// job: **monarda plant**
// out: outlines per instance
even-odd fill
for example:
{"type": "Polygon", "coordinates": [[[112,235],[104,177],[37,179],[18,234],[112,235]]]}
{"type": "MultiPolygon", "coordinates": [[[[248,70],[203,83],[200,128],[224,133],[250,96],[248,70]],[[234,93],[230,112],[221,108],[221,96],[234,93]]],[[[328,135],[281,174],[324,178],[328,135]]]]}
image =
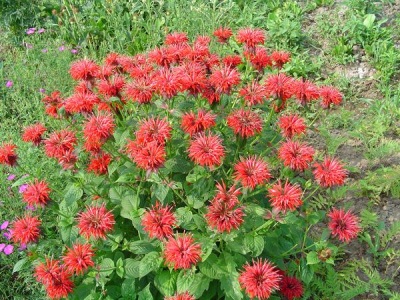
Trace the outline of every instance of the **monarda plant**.
{"type": "MultiPolygon", "coordinates": [[[[43,150],[50,159],[57,160],[63,170],[62,179],[65,191],[55,191],[47,178],[31,178],[23,192],[21,201],[34,208],[11,223],[9,235],[13,243],[28,245],[23,260],[31,262],[33,276],[42,284],[49,298],[88,299],[290,299],[314,297],[309,287],[314,276],[320,276],[316,263],[333,264],[343,245],[356,237],[360,230],[357,217],[351,212],[328,205],[319,208],[309,204],[315,196],[344,183],[348,173],[338,159],[324,155],[305,142],[307,132],[312,130],[302,116],[307,109],[327,109],[342,102],[343,96],[335,87],[322,85],[304,78],[294,78],[284,72],[286,64],[290,63],[290,53],[265,48],[265,31],[251,28],[240,29],[234,36],[230,28],[218,28],[213,37],[199,36],[191,43],[186,34],[177,32],[167,35],[163,46],[132,56],[110,53],[100,65],[89,59],[78,60],[71,65],[70,74],[77,84],[68,96],[55,91],[43,99],[46,113],[60,122],[60,129],[52,130],[39,123],[28,127],[23,131],[22,139],[43,150]],[[45,241],[50,234],[53,241],[45,241]]],[[[0,147],[0,162],[10,168],[18,168],[18,152],[14,143],[6,142],[0,147]]]]}

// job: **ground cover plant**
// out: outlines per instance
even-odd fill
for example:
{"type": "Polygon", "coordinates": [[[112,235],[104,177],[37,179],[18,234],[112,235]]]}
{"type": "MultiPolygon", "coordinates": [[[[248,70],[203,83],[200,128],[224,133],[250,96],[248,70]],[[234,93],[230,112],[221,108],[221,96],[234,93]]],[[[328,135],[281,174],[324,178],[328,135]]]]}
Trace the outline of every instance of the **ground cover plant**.
{"type": "MultiPolygon", "coordinates": [[[[392,288],[398,274],[398,249],[392,247],[400,229],[397,221],[385,226],[374,211],[383,196],[398,198],[398,167],[378,164],[395,153],[396,139],[388,139],[388,127],[398,121],[391,80],[395,73],[388,73],[377,86],[386,93],[388,101],[372,105],[364,113],[390,111],[390,118],[375,113],[375,121],[358,119],[345,107],[353,104],[357,92],[342,78],[325,80],[316,66],[327,63],[306,52],[307,35],[298,30],[306,13],[314,11],[322,3],[310,2],[303,6],[294,1],[276,2],[264,6],[230,2],[213,9],[214,21],[198,35],[195,27],[187,34],[179,24],[174,27],[180,31],[154,29],[148,21],[140,21],[151,38],[145,48],[140,38],[132,48],[119,42],[103,45],[104,31],[95,39],[82,38],[82,45],[76,39],[73,46],[56,39],[49,45],[40,28],[25,28],[24,55],[39,60],[32,72],[46,60],[50,51],[55,72],[51,81],[27,76],[35,89],[34,102],[23,107],[6,101],[2,103],[5,122],[2,149],[5,208],[14,207],[14,211],[2,210],[2,268],[25,282],[29,289],[17,285],[2,290],[5,298],[44,297],[82,299],[239,299],[255,297],[261,299],[353,299],[360,295],[376,296],[380,299],[398,299],[392,288]],[[216,22],[227,6],[268,14],[267,30],[255,28],[256,18],[245,29],[232,21],[234,31],[216,22]],[[372,167],[365,176],[347,159],[338,159],[349,136],[363,141],[359,149],[372,167]],[[361,259],[349,257],[358,245],[368,251],[361,259]],[[351,207],[354,197],[366,197],[365,208],[351,207]],[[18,125],[22,115],[22,136],[5,128],[18,125]],[[96,59],[77,58],[83,52],[96,59]],[[296,161],[296,147],[302,156],[296,161]],[[109,53],[107,46],[120,53],[109,53]],[[292,32],[288,37],[280,29],[292,32]],[[318,143],[322,137],[325,147],[318,143]]],[[[368,15],[380,13],[375,6],[366,8],[350,1],[349,22],[357,18],[369,29],[375,21],[368,15]]],[[[3,99],[30,93],[5,76],[3,99]]],[[[364,49],[389,35],[377,33],[368,38],[356,32],[364,49]]],[[[168,6],[148,6],[151,15],[163,16],[168,6]]],[[[340,53],[328,49],[334,62],[340,53]]],[[[77,15],[88,7],[76,5],[77,15]]],[[[176,7],[175,13],[189,9],[176,7]]],[[[393,56],[386,62],[397,63],[393,56]]],[[[107,38],[114,38],[110,30],[107,38]]]]}

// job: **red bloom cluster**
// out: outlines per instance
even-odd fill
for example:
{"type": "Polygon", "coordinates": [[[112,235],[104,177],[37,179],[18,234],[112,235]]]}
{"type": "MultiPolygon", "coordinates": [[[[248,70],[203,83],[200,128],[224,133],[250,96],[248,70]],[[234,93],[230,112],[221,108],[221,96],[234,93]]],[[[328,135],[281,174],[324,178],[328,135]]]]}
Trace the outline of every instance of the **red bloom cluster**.
{"type": "Polygon", "coordinates": [[[48,185],[45,181],[40,181],[36,178],[35,181],[27,186],[26,190],[23,193],[23,200],[30,206],[45,206],[50,199],[49,195],[51,191],[48,185]]]}
{"type": "Polygon", "coordinates": [[[94,262],[93,262],[92,258],[94,254],[93,250],[90,244],[85,244],[75,243],[72,248],[68,248],[67,252],[63,258],[65,265],[66,270],[70,273],[73,273],[78,275],[82,275],[89,267],[94,266],[94,262]]]}
{"type": "Polygon", "coordinates": [[[328,226],[334,236],[336,236],[343,242],[348,242],[356,237],[361,229],[359,225],[359,221],[358,217],[353,214],[349,211],[345,212],[344,210],[334,208],[328,215],[330,219],[329,225],[328,226]]]}
{"type": "Polygon", "coordinates": [[[97,64],[92,61],[87,59],[83,59],[75,62],[71,65],[70,71],[71,77],[75,80],[82,80],[89,81],[97,77],[99,73],[100,69],[100,68],[97,64]]]}
{"type": "Polygon", "coordinates": [[[52,157],[57,159],[62,166],[66,169],[73,167],[73,166],[77,159],[76,155],[73,153],[75,145],[77,144],[77,139],[75,133],[67,129],[63,129],[65,130],[56,131],[51,134],[45,141],[44,139],[44,144],[45,152],[48,157],[52,157]]]}
{"type": "Polygon", "coordinates": [[[208,212],[205,216],[208,223],[211,228],[216,228],[220,232],[229,232],[233,229],[238,229],[243,222],[244,213],[242,207],[237,205],[240,204],[237,196],[242,192],[234,186],[227,190],[225,183],[219,184],[218,182],[217,187],[217,194],[212,201],[210,206],[208,206],[208,212]]]}
{"type": "Polygon", "coordinates": [[[67,297],[71,293],[73,289],[74,285],[71,279],[71,275],[69,271],[67,271],[65,267],[60,265],[60,261],[47,258],[45,263],[41,263],[35,267],[35,274],[36,280],[44,285],[46,289],[48,297],[52,299],[59,299],[67,297]]]}
{"type": "Polygon", "coordinates": [[[291,115],[283,116],[281,116],[278,121],[278,125],[280,128],[283,136],[290,139],[291,138],[296,135],[301,135],[299,134],[305,133],[306,129],[305,121],[302,118],[295,114],[291,115]]]}
{"type": "Polygon", "coordinates": [[[226,43],[228,40],[233,34],[231,29],[229,28],[221,27],[217,29],[216,29],[213,34],[216,38],[217,37],[219,43],[226,43]]]}
{"type": "Polygon", "coordinates": [[[45,110],[46,112],[49,116],[57,118],[59,109],[62,107],[63,103],[63,98],[62,100],[60,91],[55,91],[50,94],[51,95],[46,95],[42,100],[42,101],[45,105],[45,110]]]}
{"type": "Polygon", "coordinates": [[[85,146],[86,150],[94,152],[99,152],[100,148],[107,140],[113,133],[115,125],[112,115],[108,113],[101,113],[98,115],[93,115],[89,117],[87,121],[83,125],[83,133],[85,140],[85,146]]]}
{"type": "Polygon", "coordinates": [[[196,115],[192,112],[187,113],[182,116],[181,125],[182,129],[191,136],[192,136],[197,133],[201,132],[215,125],[215,120],[216,116],[213,114],[209,112],[203,110],[199,110],[196,115]]]}
{"type": "Polygon", "coordinates": [[[87,206],[86,211],[79,213],[77,220],[78,222],[79,233],[87,239],[91,237],[97,239],[99,238],[106,239],[106,234],[112,230],[115,223],[114,217],[112,213],[105,208],[105,204],[100,206],[87,206]]]}
{"type": "Polygon", "coordinates": [[[262,119],[258,114],[254,112],[249,110],[240,109],[233,112],[228,116],[227,121],[228,126],[234,130],[235,134],[239,135],[244,138],[247,138],[261,132],[262,128],[262,119]]]}
{"type": "Polygon", "coordinates": [[[40,231],[39,226],[42,224],[38,217],[26,215],[18,219],[13,222],[12,227],[12,240],[16,243],[23,244],[27,244],[31,242],[36,242],[39,237],[40,231]]]}
{"type": "Polygon", "coordinates": [[[151,238],[155,238],[162,239],[169,237],[174,233],[172,228],[176,223],[176,219],[172,211],[172,207],[167,205],[163,207],[158,201],[156,205],[152,206],[142,217],[142,225],[151,238]]]}
{"type": "Polygon", "coordinates": [[[273,65],[280,69],[284,66],[283,65],[290,61],[290,53],[285,51],[274,51],[273,53],[272,51],[271,57],[270,55],[273,65]]]}
{"type": "Polygon", "coordinates": [[[251,105],[262,104],[265,100],[267,96],[267,91],[264,85],[262,85],[256,81],[252,81],[250,84],[243,88],[239,91],[239,95],[243,97],[248,105],[251,105]]]}
{"type": "Polygon", "coordinates": [[[289,167],[294,170],[303,171],[308,168],[310,163],[313,161],[313,157],[315,152],[313,148],[299,142],[295,141],[288,140],[282,144],[278,151],[278,157],[283,161],[284,165],[289,167]]]}
{"type": "Polygon", "coordinates": [[[303,203],[301,199],[302,195],[302,190],[297,184],[293,185],[286,181],[284,185],[279,181],[268,190],[268,194],[270,198],[271,205],[275,208],[281,211],[285,212],[288,210],[293,211],[303,203]]]}
{"type": "Polygon", "coordinates": [[[303,294],[303,286],[300,280],[295,277],[288,276],[284,274],[281,281],[279,287],[280,285],[279,291],[283,296],[287,298],[287,300],[292,300],[296,298],[300,298],[303,294]]]}
{"type": "Polygon", "coordinates": [[[205,133],[199,133],[191,142],[188,150],[189,152],[189,157],[196,163],[202,166],[215,167],[221,164],[225,154],[224,148],[221,140],[218,136],[210,134],[206,135],[205,133]]]}
{"type": "Polygon", "coordinates": [[[243,187],[247,187],[253,189],[258,185],[265,183],[271,178],[267,164],[264,160],[255,156],[251,156],[247,158],[241,158],[239,162],[235,164],[234,168],[235,172],[234,174],[235,180],[240,181],[243,187]]]}
{"type": "Polygon", "coordinates": [[[189,269],[193,265],[197,264],[201,259],[201,248],[200,244],[196,243],[193,237],[189,234],[182,234],[175,237],[170,237],[165,244],[164,255],[166,264],[171,266],[175,269],[189,269]]]}
{"type": "Polygon", "coordinates": [[[260,29],[244,28],[245,29],[241,29],[237,32],[236,39],[238,43],[243,44],[250,50],[254,50],[255,47],[260,44],[264,44],[265,40],[265,36],[264,32],[260,29]]]}
{"type": "Polygon", "coordinates": [[[348,173],[346,169],[344,169],[341,163],[335,159],[328,157],[326,157],[322,163],[315,163],[314,167],[315,167],[313,173],[318,184],[324,187],[329,187],[337,185],[343,185],[348,173]]]}
{"type": "Polygon", "coordinates": [[[110,155],[106,153],[99,153],[92,157],[89,163],[87,170],[93,172],[97,175],[102,175],[107,174],[108,170],[109,163],[111,162],[111,155],[110,155]]]}
{"type": "Polygon", "coordinates": [[[4,165],[14,166],[16,163],[18,157],[15,151],[16,147],[17,146],[11,143],[3,143],[0,147],[0,164],[6,164],[4,165]]]}
{"type": "Polygon", "coordinates": [[[239,278],[239,282],[241,286],[246,292],[250,298],[268,299],[275,290],[279,290],[279,284],[281,279],[281,275],[274,265],[268,261],[259,259],[251,264],[248,263],[244,266],[244,270],[240,274],[239,278]]]}
{"type": "Polygon", "coordinates": [[[46,130],[45,126],[40,123],[38,123],[33,125],[32,125],[25,128],[22,136],[22,140],[26,142],[31,142],[35,145],[38,146],[42,140],[42,136],[43,134],[46,130]]]}

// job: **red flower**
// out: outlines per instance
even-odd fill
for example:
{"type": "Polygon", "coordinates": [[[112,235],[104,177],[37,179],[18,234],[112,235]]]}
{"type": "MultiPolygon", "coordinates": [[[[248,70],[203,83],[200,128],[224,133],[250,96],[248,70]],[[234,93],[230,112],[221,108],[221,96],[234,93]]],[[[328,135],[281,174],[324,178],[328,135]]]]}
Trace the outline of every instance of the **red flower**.
{"type": "Polygon", "coordinates": [[[42,140],[42,136],[46,129],[41,123],[37,123],[37,124],[32,125],[25,128],[22,136],[22,140],[26,142],[31,142],[35,145],[38,146],[42,140]]]}
{"type": "Polygon", "coordinates": [[[82,244],[78,243],[74,244],[72,248],[68,248],[68,250],[66,254],[63,258],[67,272],[74,273],[78,275],[82,275],[89,267],[94,266],[94,262],[93,262],[92,258],[94,254],[93,250],[90,244],[82,244]]]}
{"type": "Polygon", "coordinates": [[[14,221],[12,227],[12,240],[16,243],[22,244],[26,244],[37,241],[40,233],[39,226],[42,224],[38,217],[33,217],[25,214],[25,216],[14,221]]]}
{"type": "Polygon", "coordinates": [[[102,175],[107,174],[108,170],[108,166],[111,161],[111,157],[109,154],[105,153],[101,153],[91,158],[87,171],[88,170],[89,172],[92,171],[97,175],[102,175]]]}
{"type": "Polygon", "coordinates": [[[220,201],[228,203],[237,204],[239,203],[238,197],[241,193],[240,188],[236,188],[235,186],[232,186],[228,191],[224,182],[221,183],[217,183],[216,187],[217,189],[217,193],[214,198],[213,201],[220,201]]]}
{"type": "Polygon", "coordinates": [[[312,101],[318,99],[320,95],[318,87],[311,82],[303,79],[304,80],[294,80],[293,83],[292,87],[293,93],[297,101],[303,106],[312,101]]]}
{"type": "Polygon", "coordinates": [[[195,300],[195,297],[189,294],[189,292],[186,292],[182,293],[177,293],[173,296],[167,296],[163,299],[166,300],[195,300]]]}
{"type": "Polygon", "coordinates": [[[234,68],[242,63],[242,59],[240,55],[226,55],[222,60],[223,64],[231,68],[234,68]]]}
{"type": "Polygon", "coordinates": [[[170,237],[165,244],[164,255],[166,264],[175,268],[173,269],[189,269],[193,265],[197,264],[201,259],[201,248],[200,244],[196,243],[192,235],[184,233],[176,237],[170,237]]]}
{"type": "Polygon", "coordinates": [[[285,101],[291,97],[292,95],[292,89],[293,79],[289,77],[282,73],[277,74],[268,76],[265,82],[266,91],[270,96],[280,100],[285,101]]]}
{"type": "Polygon", "coordinates": [[[239,95],[243,97],[248,105],[254,105],[263,103],[266,98],[267,94],[266,93],[266,88],[262,85],[261,85],[256,81],[252,81],[250,84],[243,88],[239,91],[239,95]]]}
{"type": "Polygon", "coordinates": [[[343,96],[335,87],[329,86],[324,86],[319,89],[319,93],[322,100],[321,104],[323,108],[329,108],[330,104],[338,105],[342,102],[343,98],[343,96]]]}
{"type": "Polygon", "coordinates": [[[288,210],[293,211],[303,203],[301,199],[302,195],[302,190],[297,184],[293,185],[286,181],[283,187],[280,180],[268,190],[268,195],[270,198],[271,205],[275,208],[281,211],[285,212],[288,210]]]}
{"type": "Polygon", "coordinates": [[[255,52],[245,52],[244,54],[249,60],[254,68],[260,72],[262,72],[265,67],[273,65],[272,64],[271,59],[268,55],[266,49],[262,47],[256,47],[254,51],[255,52]]]}
{"type": "Polygon", "coordinates": [[[76,93],[71,96],[65,100],[64,105],[65,111],[72,114],[75,113],[91,113],[93,110],[94,106],[100,102],[99,98],[94,94],[90,92],[86,92],[84,93],[76,93]]]}
{"type": "Polygon", "coordinates": [[[239,135],[244,138],[250,137],[256,134],[261,132],[262,128],[262,120],[260,116],[256,113],[249,110],[240,109],[231,113],[227,118],[227,122],[228,126],[234,130],[235,134],[239,135]]]}
{"type": "Polygon", "coordinates": [[[98,115],[93,115],[89,117],[87,121],[83,125],[83,132],[85,139],[90,140],[105,142],[113,133],[115,125],[112,115],[108,113],[101,113],[98,115]]]}
{"type": "Polygon", "coordinates": [[[158,144],[156,141],[148,142],[145,144],[139,143],[136,141],[130,141],[126,147],[126,151],[129,157],[134,160],[138,167],[147,171],[154,171],[163,166],[164,162],[165,162],[166,154],[164,145],[158,144]]]}
{"type": "Polygon", "coordinates": [[[157,91],[162,97],[169,99],[176,95],[181,89],[181,85],[180,76],[179,72],[176,72],[176,69],[160,68],[155,74],[153,78],[154,83],[157,91]]]}
{"type": "Polygon", "coordinates": [[[312,161],[315,151],[312,147],[305,145],[295,141],[288,140],[284,143],[281,146],[278,150],[278,157],[283,161],[284,165],[289,167],[294,170],[303,171],[307,168],[312,161]]]}
{"type": "Polygon", "coordinates": [[[283,136],[290,139],[291,138],[295,135],[299,135],[306,132],[306,128],[304,120],[304,119],[295,114],[291,114],[293,115],[281,116],[278,121],[278,125],[280,128],[283,136]]]}
{"type": "Polygon", "coordinates": [[[183,32],[174,32],[172,33],[167,35],[165,39],[165,44],[168,45],[174,45],[187,44],[188,40],[187,34],[183,32]]]}
{"type": "Polygon", "coordinates": [[[95,238],[95,239],[99,238],[106,239],[106,234],[113,229],[113,226],[115,222],[113,214],[105,208],[104,204],[101,206],[87,206],[86,211],[79,213],[77,220],[78,222],[79,233],[87,239],[91,237],[95,238]]]}
{"type": "Polygon", "coordinates": [[[3,143],[0,148],[0,164],[6,164],[4,165],[14,166],[16,163],[18,157],[16,153],[15,154],[16,145],[15,145],[11,143],[3,143]]]}
{"type": "Polygon", "coordinates": [[[77,157],[72,151],[67,151],[63,153],[62,154],[61,156],[57,158],[60,165],[62,166],[64,170],[73,169],[76,162],[78,158],[77,157]]]}
{"type": "Polygon", "coordinates": [[[210,76],[209,81],[213,87],[214,87],[216,92],[221,93],[229,94],[233,86],[234,86],[240,83],[240,76],[239,72],[235,69],[231,68],[227,66],[223,66],[213,70],[212,74],[210,76]]]}
{"type": "Polygon", "coordinates": [[[98,93],[106,97],[106,99],[110,97],[120,96],[119,95],[125,84],[125,82],[124,78],[120,75],[115,75],[111,80],[110,78],[101,80],[97,83],[98,93]]]}
{"type": "Polygon", "coordinates": [[[250,156],[247,158],[241,158],[239,162],[235,164],[234,168],[235,172],[234,174],[235,180],[240,181],[243,187],[250,187],[248,188],[253,189],[258,185],[262,184],[268,181],[271,176],[268,169],[267,163],[262,159],[255,156],[250,156]]]}
{"type": "Polygon", "coordinates": [[[140,143],[146,143],[154,141],[163,146],[169,138],[170,140],[172,128],[166,119],[153,118],[149,118],[141,122],[137,131],[136,134],[137,141],[140,143]]]}
{"type": "Polygon", "coordinates": [[[197,133],[201,132],[215,125],[215,120],[216,116],[213,114],[204,110],[200,109],[197,113],[197,115],[196,115],[192,112],[186,113],[182,116],[181,125],[181,126],[184,131],[192,136],[197,133]]]}
{"type": "Polygon", "coordinates": [[[154,238],[162,239],[171,236],[173,233],[172,226],[174,226],[176,222],[176,219],[172,211],[172,207],[168,205],[164,207],[158,202],[153,207],[145,213],[142,219],[142,225],[145,231],[149,234],[150,238],[154,238]]]}
{"type": "Polygon", "coordinates": [[[283,277],[280,283],[280,293],[289,300],[292,300],[296,298],[300,298],[303,294],[303,286],[300,280],[299,281],[296,277],[284,276],[283,277]]]}
{"type": "Polygon", "coordinates": [[[141,104],[148,103],[151,101],[153,94],[155,91],[155,87],[151,80],[151,79],[144,77],[142,78],[138,78],[127,84],[126,83],[125,90],[125,95],[127,99],[135,101],[141,104]]]}
{"type": "Polygon", "coordinates": [[[259,44],[264,44],[265,40],[265,36],[264,31],[260,29],[244,28],[245,29],[240,29],[237,33],[236,38],[237,42],[241,44],[245,44],[247,48],[252,49],[253,49],[259,44]]]}
{"type": "Polygon", "coordinates": [[[201,95],[206,99],[207,99],[210,105],[214,103],[218,103],[220,100],[220,94],[216,92],[215,88],[208,84],[205,90],[202,91],[201,95]]]}
{"type": "Polygon", "coordinates": [[[359,221],[358,217],[354,215],[349,211],[345,212],[344,210],[340,209],[333,208],[331,212],[328,215],[330,221],[328,226],[331,231],[333,235],[338,237],[340,241],[344,242],[348,242],[356,237],[361,229],[359,225],[359,221]]]}
{"type": "Polygon", "coordinates": [[[224,148],[221,140],[218,136],[210,134],[206,135],[206,134],[202,132],[197,135],[191,142],[188,150],[189,152],[189,157],[197,164],[210,167],[217,166],[221,164],[225,154],[224,148]]]}
{"type": "Polygon", "coordinates": [[[94,78],[98,76],[100,69],[98,65],[92,61],[87,59],[81,59],[83,60],[76,61],[71,65],[70,72],[71,75],[74,80],[84,80],[89,81],[94,78]]]}
{"type": "Polygon", "coordinates": [[[70,274],[65,269],[61,269],[53,278],[53,280],[47,285],[46,286],[47,296],[52,299],[59,299],[67,297],[72,291],[74,286],[74,284],[71,279],[70,274]]]}
{"type": "Polygon", "coordinates": [[[346,169],[345,170],[340,162],[333,158],[326,157],[322,163],[317,163],[314,165],[315,169],[313,173],[318,184],[324,187],[329,187],[337,185],[343,185],[348,173],[346,169]]]}
{"type": "Polygon", "coordinates": [[[77,142],[77,140],[74,132],[69,130],[65,129],[64,130],[56,131],[50,134],[49,138],[44,141],[45,147],[44,145],[46,155],[50,157],[58,158],[62,158],[66,153],[71,153],[73,150],[77,142]]]}
{"type": "Polygon", "coordinates": [[[196,95],[204,90],[207,86],[207,81],[205,69],[200,63],[194,62],[184,62],[181,66],[177,67],[177,70],[180,74],[180,82],[182,86],[182,90],[187,90],[191,95],[196,95]]]}
{"type": "Polygon", "coordinates": [[[207,222],[211,228],[216,228],[220,232],[229,232],[234,229],[238,229],[243,222],[243,218],[244,214],[242,207],[237,207],[237,203],[233,201],[225,201],[215,198],[212,202],[210,206],[208,206],[208,213],[205,215],[207,222]]]}
{"type": "Polygon", "coordinates": [[[290,61],[290,53],[285,51],[273,51],[270,57],[273,63],[273,65],[280,69],[282,68],[284,64],[290,61]]]}
{"type": "Polygon", "coordinates": [[[59,260],[55,260],[51,258],[46,257],[46,261],[45,263],[41,263],[35,267],[34,275],[37,281],[45,285],[52,283],[54,277],[55,277],[60,273],[61,269],[60,263],[59,260]]]}
{"type": "Polygon", "coordinates": [[[154,63],[162,67],[169,68],[171,64],[177,61],[177,57],[175,54],[175,52],[177,48],[172,45],[170,46],[163,47],[157,48],[157,47],[150,51],[148,54],[149,61],[154,63]]]}
{"type": "Polygon", "coordinates": [[[23,200],[30,206],[42,206],[46,205],[48,201],[50,201],[49,193],[51,192],[50,187],[49,189],[48,184],[44,181],[40,181],[36,178],[33,183],[29,184],[26,189],[23,193],[23,200]]]}
{"type": "Polygon", "coordinates": [[[239,282],[241,286],[246,292],[250,298],[268,299],[274,291],[279,289],[279,283],[281,279],[281,276],[275,266],[267,260],[259,260],[253,262],[252,266],[248,263],[244,266],[244,270],[240,274],[239,278],[239,282]]]}
{"type": "Polygon", "coordinates": [[[232,30],[229,28],[224,27],[220,27],[214,31],[213,35],[216,37],[217,37],[219,43],[226,43],[228,40],[232,35],[232,30]]]}

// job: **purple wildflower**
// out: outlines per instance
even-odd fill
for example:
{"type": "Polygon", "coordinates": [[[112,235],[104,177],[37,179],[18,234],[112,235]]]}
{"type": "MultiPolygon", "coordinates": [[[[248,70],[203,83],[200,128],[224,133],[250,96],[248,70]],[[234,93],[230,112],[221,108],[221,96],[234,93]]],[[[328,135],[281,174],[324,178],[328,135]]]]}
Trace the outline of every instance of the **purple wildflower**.
{"type": "Polygon", "coordinates": [[[3,243],[1,243],[0,246],[0,252],[2,252],[6,245],[3,243]]]}
{"type": "Polygon", "coordinates": [[[26,30],[26,34],[30,35],[35,33],[36,29],[37,28],[30,28],[26,30]]]}
{"type": "Polygon", "coordinates": [[[45,93],[47,91],[45,89],[41,88],[39,90],[40,93],[45,93]]]}
{"type": "Polygon", "coordinates": [[[4,248],[3,252],[7,255],[11,255],[9,254],[13,253],[14,249],[14,246],[12,245],[8,245],[4,248]]]}
{"type": "Polygon", "coordinates": [[[8,240],[10,240],[12,236],[12,230],[9,229],[9,230],[2,235],[8,240]]]}
{"type": "Polygon", "coordinates": [[[63,45],[59,47],[58,50],[60,51],[64,51],[65,50],[65,46],[63,45]]]}
{"type": "Polygon", "coordinates": [[[27,210],[34,211],[36,210],[35,206],[29,205],[27,205],[25,209],[27,210]]]}
{"type": "Polygon", "coordinates": [[[19,193],[21,193],[25,192],[28,187],[28,184],[22,184],[19,188],[19,193]]]}
{"type": "Polygon", "coordinates": [[[71,53],[75,55],[76,53],[77,55],[79,51],[77,50],[79,49],[71,49],[71,53]]]}
{"type": "Polygon", "coordinates": [[[45,31],[45,29],[44,28],[40,28],[37,32],[39,34],[46,32],[45,31]]]}
{"type": "Polygon", "coordinates": [[[23,243],[21,243],[20,247],[18,249],[19,251],[23,251],[23,250],[27,249],[27,244],[23,243]]]}
{"type": "Polygon", "coordinates": [[[0,230],[4,230],[8,227],[9,223],[9,221],[4,221],[0,226],[0,230]]]}
{"type": "Polygon", "coordinates": [[[43,53],[47,53],[49,51],[47,50],[49,49],[45,48],[40,51],[43,53]]]}
{"type": "Polygon", "coordinates": [[[16,175],[14,174],[10,174],[7,178],[7,180],[11,181],[15,179],[16,175]]]}
{"type": "Polygon", "coordinates": [[[6,84],[6,87],[9,88],[13,86],[13,82],[14,81],[8,80],[6,84]]]}

